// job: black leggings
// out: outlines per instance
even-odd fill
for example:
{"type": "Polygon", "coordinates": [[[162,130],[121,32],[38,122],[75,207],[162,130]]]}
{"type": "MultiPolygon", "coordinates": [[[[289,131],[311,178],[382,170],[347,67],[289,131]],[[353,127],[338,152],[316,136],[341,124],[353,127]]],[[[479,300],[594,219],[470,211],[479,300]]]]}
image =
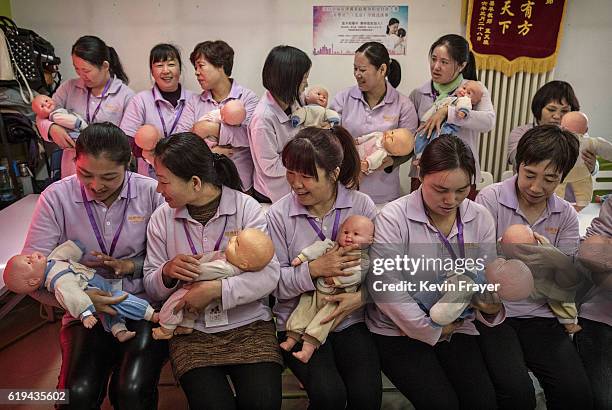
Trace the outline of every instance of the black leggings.
{"type": "Polygon", "coordinates": [[[500,409],[534,409],[536,404],[533,383],[527,372],[529,368],[538,379],[545,392],[547,409],[592,409],[592,398],[591,389],[585,370],[578,354],[566,332],[556,318],[508,318],[502,323],[494,327],[488,327],[476,322],[477,328],[481,334],[478,338],[479,344],[494,384],[500,409]]]}
{"type": "MultiPolygon", "coordinates": [[[[299,380],[303,383],[308,395],[310,409],[377,409],[381,408],[382,392],[382,384],[379,360],[374,342],[371,334],[364,323],[358,323],[338,332],[331,332],[325,342],[315,352],[309,362],[305,364],[297,359],[290,353],[282,350],[285,362],[299,380]]],[[[286,332],[279,332],[279,342],[286,340],[286,332]]],[[[298,343],[292,351],[301,350],[302,344],[298,343]]]]}
{"type": "Polygon", "coordinates": [[[476,340],[476,336],[461,334],[454,334],[449,342],[444,341],[432,346],[418,340],[403,336],[386,336],[374,334],[374,338],[381,358],[381,366],[385,374],[404,396],[418,409],[496,409],[495,393],[476,340]]]}
{"type": "Polygon", "coordinates": [[[180,378],[181,385],[187,397],[190,409],[212,409],[216,410],[253,409],[272,410],[281,408],[282,388],[281,376],[282,368],[279,364],[269,362],[250,364],[202,367],[190,370],[180,378]],[[226,377],[229,376],[236,394],[234,398],[234,393],[226,377]]]}
{"type": "Polygon", "coordinates": [[[92,329],[85,328],[80,321],[72,321],[63,326],[60,331],[60,339],[62,355],[62,364],[57,389],[69,389],[69,404],[56,406],[60,409],[99,409],[106,395],[106,386],[111,375],[109,397],[114,409],[157,409],[158,395],[157,386],[162,366],[168,357],[168,346],[166,341],[157,341],[152,338],[152,323],[145,321],[136,321],[126,320],[128,329],[136,332],[136,337],[122,344],[109,333],[105,332],[99,321],[92,329]]]}

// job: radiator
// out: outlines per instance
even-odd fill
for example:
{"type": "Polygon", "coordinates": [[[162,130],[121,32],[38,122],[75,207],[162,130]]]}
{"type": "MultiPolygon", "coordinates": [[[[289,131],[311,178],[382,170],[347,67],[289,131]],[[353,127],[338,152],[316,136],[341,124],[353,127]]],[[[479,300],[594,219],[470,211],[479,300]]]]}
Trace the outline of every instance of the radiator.
{"type": "Polygon", "coordinates": [[[507,141],[511,130],[517,126],[533,122],[533,116],[531,112],[531,102],[534,94],[541,86],[553,79],[554,70],[545,73],[533,74],[522,72],[518,72],[510,78],[500,72],[492,70],[478,70],[478,78],[486,86],[490,93],[492,102],[497,115],[495,126],[490,132],[481,134],[479,150],[481,169],[490,172],[493,176],[495,181],[499,181],[503,172],[508,168],[506,164],[507,148],[507,141]]]}

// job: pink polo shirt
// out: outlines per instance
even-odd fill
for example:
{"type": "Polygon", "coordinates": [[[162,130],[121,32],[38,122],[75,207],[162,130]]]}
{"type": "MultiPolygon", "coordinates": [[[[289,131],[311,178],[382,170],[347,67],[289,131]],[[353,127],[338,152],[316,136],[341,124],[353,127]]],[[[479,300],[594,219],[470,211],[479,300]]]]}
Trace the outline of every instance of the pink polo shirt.
{"type": "MultiPolygon", "coordinates": [[[[167,288],[162,281],[162,270],[164,265],[178,254],[193,255],[185,231],[185,224],[198,254],[213,251],[218,240],[221,239],[219,251],[226,248],[230,238],[246,228],[256,228],[267,232],[266,221],[259,203],[250,196],[223,186],[220,203],[216,214],[203,226],[191,217],[186,207],[172,209],[167,204],[161,205],[152,216],[147,232],[147,255],[144,265],[144,285],[153,300],[163,302],[178,288],[179,284],[172,288],[167,288]]],[[[270,321],[273,316],[268,305],[268,296],[276,288],[279,277],[278,259],[274,258],[263,270],[256,272],[244,272],[239,275],[222,279],[222,308],[228,313],[228,324],[212,327],[207,325],[204,319],[204,313],[196,320],[195,329],[207,333],[214,333],[239,327],[260,320],[270,321]]]]}
{"type": "MultiPolygon", "coordinates": [[[[125,110],[130,100],[134,95],[133,91],[117,77],[113,77],[105,97],[91,95],[89,99],[89,111],[91,118],[87,118],[88,90],[83,81],[79,78],[69,80],[61,84],[52,96],[57,108],[64,108],[83,117],[89,123],[110,122],[119,126],[125,110]],[[94,118],[94,113],[99,105],[98,111],[94,118]]],[[[63,151],[62,162],[62,177],[74,174],[76,169],[74,163],[75,154],[74,149],[67,149],[63,151]]],[[[37,126],[41,135],[46,140],[50,142],[49,129],[53,123],[47,119],[36,118],[37,126]]]]}
{"type": "MultiPolygon", "coordinates": [[[[420,188],[419,189],[386,205],[377,216],[375,222],[375,244],[370,251],[371,260],[394,257],[398,255],[407,255],[411,258],[449,258],[450,254],[442,244],[436,229],[429,221],[425,211],[420,188]]],[[[387,269],[380,275],[374,277],[372,268],[369,273],[369,292],[375,303],[367,304],[366,323],[373,333],[389,336],[406,336],[433,345],[442,340],[441,336],[442,328],[433,324],[431,320],[407,292],[393,294],[377,294],[372,280],[379,280],[385,283],[396,283],[403,278],[408,278],[406,271],[400,272],[393,268],[387,269]]],[[[485,208],[466,198],[459,207],[459,212],[463,226],[463,232],[466,258],[487,260],[495,255],[495,235],[493,218],[485,208]]],[[[472,322],[476,319],[488,326],[494,326],[504,321],[505,313],[503,308],[494,318],[486,318],[478,311],[466,318],[461,326],[454,332],[473,335],[479,334],[472,322]]],[[[447,238],[457,250],[458,236],[456,222],[447,238]]],[[[420,282],[419,277],[431,279],[431,274],[420,268],[415,274],[416,278],[409,281],[420,282]]]]}
{"type": "MultiPolygon", "coordinates": [[[[481,84],[484,92],[480,102],[473,107],[469,115],[463,119],[457,116],[457,108],[449,104],[448,109],[447,123],[458,125],[460,128],[457,132],[457,136],[463,140],[472,150],[476,163],[476,180],[480,181],[479,144],[480,134],[488,132],[493,128],[495,124],[496,114],[491,100],[489,91],[481,84]]],[[[435,100],[435,96],[432,91],[431,80],[420,87],[413,90],[410,94],[409,98],[414,103],[419,119],[430,109],[435,100]]],[[[416,177],[416,170],[413,165],[410,175],[416,177]]],[[[463,80],[463,84],[469,80],[463,80]]]]}
{"type": "MultiPolygon", "coordinates": [[[[523,212],[520,210],[516,190],[517,175],[511,178],[484,188],[477,196],[476,201],[486,207],[491,213],[495,221],[496,238],[501,237],[509,225],[516,224],[526,224],[534,231],[548,238],[551,244],[567,255],[572,256],[576,253],[579,241],[579,226],[577,214],[573,207],[566,201],[553,194],[548,200],[546,209],[533,225],[529,224],[523,212]]],[[[508,317],[518,317],[522,318],[537,317],[554,317],[545,299],[537,299],[529,298],[522,301],[510,302],[504,301],[508,317]]]]}
{"type": "MultiPolygon", "coordinates": [[[[308,217],[312,218],[327,238],[332,239],[332,235],[336,216],[336,212],[340,212],[338,229],[346,218],[352,215],[362,215],[372,219],[376,216],[376,207],[370,198],[365,194],[352,190],[346,189],[342,184],[338,184],[338,191],[335,203],[330,211],[322,218],[314,218],[309,213],[298,201],[294,193],[288,194],[272,205],[268,211],[267,216],[268,225],[280,265],[280,279],[274,295],[278,299],[274,309],[277,320],[277,328],[283,331],[290,315],[298,304],[301,295],[306,292],[315,291],[315,285],[310,275],[308,261],[296,267],[291,267],[291,261],[300,254],[303,249],[319,239],[315,231],[308,221],[308,217]]],[[[364,312],[362,308],[350,314],[335,330],[343,330],[352,324],[364,321],[364,312]]]]}
{"type": "MultiPolygon", "coordinates": [[[[384,131],[397,128],[406,128],[415,133],[418,126],[418,120],[415,109],[411,101],[407,97],[400,93],[387,82],[387,91],[382,101],[371,109],[357,86],[348,88],[338,93],[329,107],[341,115],[341,125],[347,129],[354,138],[377,131],[384,131]]],[[[394,200],[400,196],[400,189],[399,168],[395,168],[390,174],[381,170],[363,177],[360,184],[360,190],[370,196],[375,203],[382,203],[394,200]]]]}
{"type": "Polygon", "coordinates": [[[200,94],[193,94],[187,101],[184,112],[177,126],[176,132],[183,132],[190,131],[199,118],[210,111],[221,108],[220,106],[232,100],[240,100],[244,105],[246,112],[245,120],[238,126],[227,125],[222,123],[220,126],[219,141],[219,145],[231,145],[233,148],[233,154],[231,158],[235,165],[240,175],[244,191],[250,189],[253,185],[253,162],[247,136],[249,126],[259,99],[254,92],[240,85],[234,80],[232,80],[232,85],[228,96],[220,102],[214,100],[210,91],[205,90],[200,94]]]}
{"type": "MultiPolygon", "coordinates": [[[[91,199],[86,190],[86,197],[92,209],[94,218],[100,232],[106,248],[109,252],[116,233],[123,222],[123,226],[112,256],[118,259],[131,258],[140,259],[138,272],[134,275],[123,277],[122,290],[151,301],[144,291],[142,273],[142,265],[146,248],[146,231],[148,222],[154,210],[164,202],[160,194],[156,193],[156,180],[135,173],[127,172],[123,187],[117,199],[108,209],[104,203],[91,199]],[[128,198],[128,180],[130,185],[130,194],[128,198]],[[125,221],[123,217],[126,204],[125,221]]],[[[101,251],[85,207],[81,191],[81,185],[75,174],[50,185],[40,196],[31,222],[22,253],[37,251],[47,255],[57,246],[68,240],[78,241],[85,247],[86,253],[84,260],[91,258],[90,251],[101,251]]],[[[97,272],[106,278],[117,279],[113,271],[99,268],[97,272]]]]}

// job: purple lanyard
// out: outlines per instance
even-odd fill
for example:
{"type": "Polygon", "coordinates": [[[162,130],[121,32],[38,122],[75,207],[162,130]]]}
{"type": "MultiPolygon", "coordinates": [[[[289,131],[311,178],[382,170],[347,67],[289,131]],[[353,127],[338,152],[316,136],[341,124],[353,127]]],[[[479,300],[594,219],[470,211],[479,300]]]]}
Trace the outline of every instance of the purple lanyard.
{"type": "MultiPolygon", "coordinates": [[[[458,243],[460,255],[462,259],[465,259],[465,249],[463,231],[463,226],[462,221],[460,215],[459,208],[457,208],[456,220],[458,235],[458,243]]],[[[447,249],[449,253],[453,259],[458,259],[456,254],[452,246],[445,235],[434,225],[438,236],[440,240],[447,249]]],[[[425,207],[425,212],[429,219],[431,220],[429,213],[425,207]]],[[[424,201],[423,204],[425,206],[424,201]]]]}
{"type": "Polygon", "coordinates": [[[131,186],[130,185],[130,176],[128,176],[127,185],[128,185],[127,194],[127,198],[125,203],[121,222],[113,238],[110,249],[108,253],[105,244],[98,226],[94,217],[92,208],[86,196],[85,188],[81,183],[81,193],[89,220],[99,245],[101,252],[112,257],[126,219],[126,215],[130,199],[131,186]]]}
{"type": "MultiPolygon", "coordinates": [[[[193,255],[197,255],[198,253],[196,249],[195,245],[189,232],[187,226],[186,219],[183,219],[183,225],[185,233],[186,236],[193,255]]],[[[219,237],[215,244],[214,251],[218,251],[224,235],[227,224],[227,217],[226,215],[223,229],[219,237]]]]}
{"type": "MultiPolygon", "coordinates": [[[[317,225],[312,217],[306,216],[307,220],[319,238],[323,241],[327,238],[326,237],[321,230],[317,225]]],[[[336,209],[334,223],[332,231],[332,240],[335,241],[337,236],[339,226],[340,216],[340,210],[336,209]]]]}
{"type": "Polygon", "coordinates": [[[175,113],[174,120],[168,134],[166,124],[159,105],[159,101],[155,97],[155,86],[152,90],[152,92],[155,103],[162,126],[164,135],[167,139],[173,132],[176,127],[181,116],[185,105],[183,101],[179,101],[179,106],[180,106],[179,110],[175,113]]]}
{"type": "Polygon", "coordinates": [[[89,105],[91,93],[91,88],[88,88],[87,100],[86,115],[88,124],[90,124],[94,121],[97,114],[100,109],[102,103],[106,96],[106,94],[109,88],[112,81],[112,76],[107,82],[104,88],[100,97],[100,100],[94,112],[92,117],[90,117],[90,110],[89,105]]]}

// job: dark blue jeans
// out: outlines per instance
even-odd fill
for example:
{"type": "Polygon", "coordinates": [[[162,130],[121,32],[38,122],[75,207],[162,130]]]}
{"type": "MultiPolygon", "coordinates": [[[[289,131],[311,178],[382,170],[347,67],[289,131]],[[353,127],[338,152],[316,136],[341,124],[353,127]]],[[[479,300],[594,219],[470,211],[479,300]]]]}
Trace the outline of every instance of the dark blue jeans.
{"type": "Polygon", "coordinates": [[[580,317],[579,322],[582,330],[574,335],[574,340],[576,347],[584,365],[587,375],[590,381],[593,394],[594,408],[597,410],[608,410],[612,409],[612,326],[580,317]]]}
{"type": "MultiPolygon", "coordinates": [[[[305,364],[297,359],[290,353],[282,350],[285,362],[295,375],[303,384],[307,392],[309,400],[309,409],[361,409],[368,410],[380,408],[382,399],[382,381],[379,360],[375,345],[371,334],[364,323],[357,323],[339,332],[330,332],[328,338],[315,352],[309,362],[305,364]]],[[[283,342],[286,338],[285,332],[279,332],[279,341],[283,342]]],[[[302,344],[298,343],[292,351],[301,351],[302,344]]]]}

